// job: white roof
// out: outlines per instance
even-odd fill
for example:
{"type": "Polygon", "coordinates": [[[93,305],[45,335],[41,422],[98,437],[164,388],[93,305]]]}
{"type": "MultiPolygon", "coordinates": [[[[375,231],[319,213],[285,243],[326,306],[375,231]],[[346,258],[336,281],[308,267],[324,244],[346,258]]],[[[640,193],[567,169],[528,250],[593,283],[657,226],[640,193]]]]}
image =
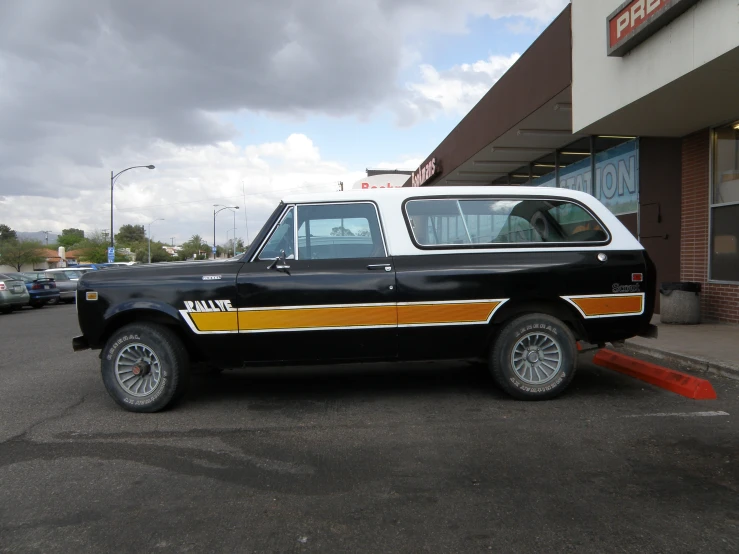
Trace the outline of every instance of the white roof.
{"type": "Polygon", "coordinates": [[[410,197],[423,196],[478,196],[485,195],[508,196],[544,195],[555,197],[576,199],[586,204],[591,204],[595,199],[592,195],[582,192],[563,188],[518,186],[492,186],[444,186],[410,187],[387,189],[357,189],[336,192],[287,195],[281,200],[288,204],[296,203],[329,202],[368,200],[388,200],[392,198],[398,202],[410,197]]]}

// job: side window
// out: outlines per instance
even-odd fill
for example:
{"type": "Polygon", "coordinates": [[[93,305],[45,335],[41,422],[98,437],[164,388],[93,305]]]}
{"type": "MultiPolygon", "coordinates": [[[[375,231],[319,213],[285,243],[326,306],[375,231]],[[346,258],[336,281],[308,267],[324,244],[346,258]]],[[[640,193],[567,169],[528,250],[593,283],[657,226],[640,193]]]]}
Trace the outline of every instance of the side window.
{"type": "Polygon", "coordinates": [[[338,259],[384,257],[386,253],[375,205],[368,203],[347,203],[341,204],[302,205],[297,208],[298,216],[298,259],[338,259]]]}
{"type": "Polygon", "coordinates": [[[553,206],[548,212],[560,229],[564,239],[568,242],[603,242],[608,239],[608,235],[598,221],[594,219],[592,215],[580,206],[569,202],[563,202],[558,205],[553,206]]]}
{"type": "Polygon", "coordinates": [[[287,259],[295,259],[294,236],[294,208],[290,207],[283,217],[259,255],[259,260],[271,260],[279,256],[283,250],[287,259]]]}
{"type": "Polygon", "coordinates": [[[409,200],[406,205],[406,211],[416,243],[423,246],[481,245],[586,242],[600,243],[608,241],[608,233],[589,211],[570,201],[542,199],[460,199],[429,199],[409,200]]]}

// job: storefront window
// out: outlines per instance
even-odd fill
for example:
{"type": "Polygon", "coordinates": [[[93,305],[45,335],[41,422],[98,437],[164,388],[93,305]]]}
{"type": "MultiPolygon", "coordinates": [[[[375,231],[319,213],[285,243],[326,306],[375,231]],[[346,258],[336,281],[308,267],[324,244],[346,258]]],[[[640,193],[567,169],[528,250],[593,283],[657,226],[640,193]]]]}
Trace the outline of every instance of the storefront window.
{"type": "MultiPolygon", "coordinates": [[[[599,152],[597,147],[595,158],[595,186],[593,194],[599,200],[615,215],[621,215],[637,212],[639,179],[638,172],[638,140],[630,140],[599,152]]],[[[601,139],[597,137],[596,143],[601,139]]]]}
{"type": "Polygon", "coordinates": [[[713,204],[721,204],[739,202],[739,123],[715,129],[714,142],[714,162],[713,179],[714,183],[713,194],[713,204]]]}
{"type": "Polygon", "coordinates": [[[739,123],[736,123],[715,129],[713,144],[713,178],[711,216],[711,269],[710,277],[714,280],[739,282],[739,123]]]}

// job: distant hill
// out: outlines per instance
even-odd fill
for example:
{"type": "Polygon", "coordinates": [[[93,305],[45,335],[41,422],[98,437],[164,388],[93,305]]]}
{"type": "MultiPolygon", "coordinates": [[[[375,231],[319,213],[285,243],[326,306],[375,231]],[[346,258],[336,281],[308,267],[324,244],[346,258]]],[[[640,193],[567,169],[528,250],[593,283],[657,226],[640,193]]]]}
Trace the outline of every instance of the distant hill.
{"type": "MultiPolygon", "coordinates": [[[[46,235],[43,231],[31,232],[27,232],[17,231],[17,235],[19,239],[26,240],[36,240],[46,244],[46,235]]],[[[48,233],[48,244],[51,245],[55,244],[57,242],[58,234],[56,233],[48,233]]]]}

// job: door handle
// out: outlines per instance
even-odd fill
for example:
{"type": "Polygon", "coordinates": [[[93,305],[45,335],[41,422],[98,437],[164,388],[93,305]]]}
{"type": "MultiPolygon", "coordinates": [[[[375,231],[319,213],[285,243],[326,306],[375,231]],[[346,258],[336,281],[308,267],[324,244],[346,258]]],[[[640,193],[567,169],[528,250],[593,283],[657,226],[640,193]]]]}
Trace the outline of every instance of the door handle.
{"type": "Polygon", "coordinates": [[[383,270],[388,272],[392,270],[392,266],[389,264],[371,264],[367,266],[368,271],[369,270],[383,270]]]}

